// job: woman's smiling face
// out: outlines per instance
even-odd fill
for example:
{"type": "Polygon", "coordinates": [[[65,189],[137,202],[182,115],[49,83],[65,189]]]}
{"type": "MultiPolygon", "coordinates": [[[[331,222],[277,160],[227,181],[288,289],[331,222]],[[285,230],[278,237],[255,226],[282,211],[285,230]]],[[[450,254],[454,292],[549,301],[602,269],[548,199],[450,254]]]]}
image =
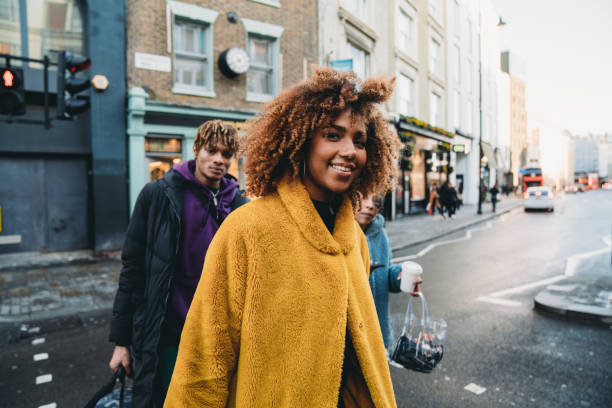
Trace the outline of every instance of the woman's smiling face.
{"type": "Polygon", "coordinates": [[[366,163],[367,158],[366,145],[367,139],[365,122],[359,114],[352,117],[350,108],[341,112],[330,125],[317,130],[311,139],[306,158],[306,171],[303,177],[303,182],[311,198],[318,201],[330,201],[334,194],[346,192],[361,172],[366,163]]]}

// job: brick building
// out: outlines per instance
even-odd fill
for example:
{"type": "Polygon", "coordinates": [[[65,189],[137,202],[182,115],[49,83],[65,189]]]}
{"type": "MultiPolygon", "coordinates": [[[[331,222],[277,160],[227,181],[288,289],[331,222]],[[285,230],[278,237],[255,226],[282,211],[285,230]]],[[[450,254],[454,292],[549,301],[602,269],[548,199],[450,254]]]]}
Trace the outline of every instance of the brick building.
{"type": "MultiPolygon", "coordinates": [[[[129,147],[130,206],[132,207],[140,190],[146,182],[159,177],[174,164],[194,157],[191,149],[197,128],[202,122],[212,119],[222,119],[234,123],[242,132],[245,127],[244,122],[261,110],[264,102],[274,97],[282,89],[310,75],[312,64],[317,62],[317,3],[295,0],[196,0],[172,1],[156,0],[145,3],[129,0],[127,11],[127,71],[128,105],[127,132],[129,147]],[[239,72],[248,68],[248,73],[239,72]]],[[[239,162],[229,171],[244,181],[239,162]]]]}

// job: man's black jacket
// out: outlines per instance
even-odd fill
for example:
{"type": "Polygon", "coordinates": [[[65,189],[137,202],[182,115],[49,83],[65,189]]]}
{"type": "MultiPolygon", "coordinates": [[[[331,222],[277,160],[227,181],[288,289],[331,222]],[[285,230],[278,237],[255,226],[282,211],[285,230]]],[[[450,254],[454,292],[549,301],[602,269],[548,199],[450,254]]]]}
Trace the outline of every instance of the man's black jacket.
{"type": "MultiPolygon", "coordinates": [[[[119,287],[115,298],[111,323],[110,340],[118,345],[130,346],[133,360],[134,380],[134,407],[146,407],[151,406],[152,389],[158,362],[158,348],[161,330],[175,269],[179,263],[181,228],[183,205],[183,194],[187,181],[177,172],[173,170],[164,175],[162,179],[148,183],[141,192],[136,202],[128,228],[122,254],[123,265],[119,279],[119,287]]],[[[232,210],[249,201],[237,190],[231,205],[232,210]]],[[[209,208],[208,203],[203,203],[205,208],[209,208]]]]}

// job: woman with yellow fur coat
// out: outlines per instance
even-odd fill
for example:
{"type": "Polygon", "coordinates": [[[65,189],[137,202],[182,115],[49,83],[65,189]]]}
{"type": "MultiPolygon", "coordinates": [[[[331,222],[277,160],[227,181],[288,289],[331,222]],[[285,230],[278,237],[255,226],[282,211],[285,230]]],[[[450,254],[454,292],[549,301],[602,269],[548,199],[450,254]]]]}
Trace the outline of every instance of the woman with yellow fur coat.
{"type": "Polygon", "coordinates": [[[353,208],[361,194],[389,189],[399,142],[373,104],[385,101],[392,94],[393,80],[369,79],[363,83],[353,74],[320,68],[311,79],[287,89],[267,105],[262,115],[251,124],[244,152],[246,157],[247,195],[261,197],[229,214],[208,249],[201,279],[186,320],[165,407],[395,407],[395,400],[376,311],[368,283],[369,257],[365,236],[353,217],[353,208]]]}

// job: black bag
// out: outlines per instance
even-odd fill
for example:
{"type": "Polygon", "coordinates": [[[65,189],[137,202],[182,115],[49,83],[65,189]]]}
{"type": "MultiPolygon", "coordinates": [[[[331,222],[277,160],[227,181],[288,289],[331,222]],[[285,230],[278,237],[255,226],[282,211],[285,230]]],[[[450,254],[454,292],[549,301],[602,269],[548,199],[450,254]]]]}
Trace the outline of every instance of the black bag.
{"type": "Polygon", "coordinates": [[[132,387],[126,387],[125,382],[126,373],[124,367],[120,366],[109,381],[102,387],[96,393],[85,406],[85,408],[130,408],[132,405],[132,387]],[[122,386],[118,389],[114,389],[118,380],[122,386]]]}
{"type": "Polygon", "coordinates": [[[426,302],[421,291],[419,295],[422,305],[422,316],[419,323],[413,313],[412,296],[409,301],[402,331],[399,337],[394,344],[391,359],[405,368],[416,371],[430,374],[442,358],[444,353],[444,347],[436,341],[441,339],[445,336],[446,324],[443,320],[435,322],[430,322],[426,302]]]}

